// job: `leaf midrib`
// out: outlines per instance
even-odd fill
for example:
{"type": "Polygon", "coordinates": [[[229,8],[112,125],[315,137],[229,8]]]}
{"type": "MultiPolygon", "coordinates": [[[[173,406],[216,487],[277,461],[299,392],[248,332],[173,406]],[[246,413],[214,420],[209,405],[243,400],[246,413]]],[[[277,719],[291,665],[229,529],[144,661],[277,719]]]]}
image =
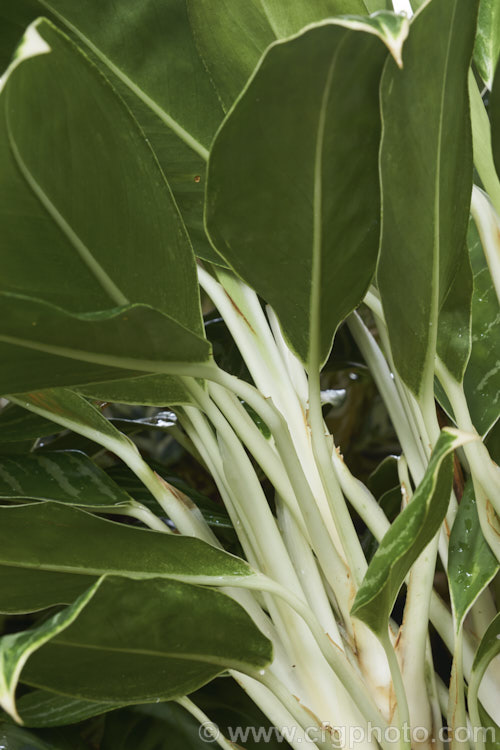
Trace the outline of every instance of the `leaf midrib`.
{"type": "Polygon", "coordinates": [[[88,37],[68,20],[65,16],[54,9],[47,0],[38,0],[38,2],[57,18],[95,54],[112,72],[118,78],[150,109],[189,147],[205,161],[208,161],[209,151],[176,120],[163,109],[125,74],[123,70],[112,62],[88,37]]]}

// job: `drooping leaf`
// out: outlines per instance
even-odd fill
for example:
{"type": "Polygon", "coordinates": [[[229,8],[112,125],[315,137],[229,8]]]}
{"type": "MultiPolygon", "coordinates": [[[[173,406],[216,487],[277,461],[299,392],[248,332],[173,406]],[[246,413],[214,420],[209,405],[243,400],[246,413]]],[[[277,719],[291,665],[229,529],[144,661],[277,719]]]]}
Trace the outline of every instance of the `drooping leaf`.
{"type": "Polygon", "coordinates": [[[203,333],[193,252],[172,194],[146,139],[126,106],[99,71],[62,32],[42,18],[29,27],[3,80],[0,99],[0,198],[2,225],[0,252],[3,270],[0,290],[37,298],[77,313],[108,309],[133,303],[146,303],[170,315],[180,324],[198,335],[203,333]]]}
{"type": "Polygon", "coordinates": [[[182,696],[197,688],[228,668],[251,673],[267,665],[272,657],[272,645],[257,628],[242,607],[226,595],[213,590],[184,583],[157,579],[138,581],[110,577],[101,579],[78,605],[77,616],[68,621],[68,608],[32,631],[4,637],[0,643],[9,654],[8,668],[3,671],[9,697],[2,702],[12,714],[15,684],[14,673],[29,685],[59,692],[66,695],[102,702],[154,702],[182,696]],[[33,644],[29,655],[25,650],[26,640],[33,644]],[[39,642],[42,630],[46,640],[39,642]],[[61,624],[54,630],[58,617],[61,624]]]}
{"type": "Polygon", "coordinates": [[[233,103],[243,88],[267,47],[274,42],[297,32],[306,25],[342,14],[364,14],[365,6],[362,0],[320,0],[313,3],[305,3],[299,0],[206,0],[187,0],[189,15],[198,48],[226,111],[233,103]]]}
{"type": "Polygon", "coordinates": [[[11,716],[16,720],[19,720],[16,709],[15,700],[15,693],[21,672],[28,658],[45,643],[67,627],[72,622],[76,619],[89,600],[91,600],[101,581],[97,581],[78,598],[72,605],[57,613],[34,629],[3,636],[0,640],[0,706],[11,716]]]}
{"type": "Polygon", "coordinates": [[[305,363],[312,357],[324,363],[330,350],[334,333],[342,319],[360,302],[373,274],[378,249],[379,183],[377,162],[380,133],[378,82],[387,54],[386,43],[398,57],[407,31],[407,20],[388,13],[369,19],[348,19],[318,24],[288,41],[272,45],[217,135],[210,156],[207,189],[206,223],[211,239],[221,255],[275,310],[289,343],[305,363]],[[302,115],[296,115],[299,101],[302,115]],[[397,28],[389,28],[396,18],[397,28]]]}
{"type": "Polygon", "coordinates": [[[499,569],[500,565],[490,549],[482,533],[477,512],[472,480],[468,479],[450,535],[448,566],[448,577],[451,598],[455,619],[455,626],[458,631],[466,615],[479,595],[494,577],[499,569]]]}
{"type": "Polygon", "coordinates": [[[404,66],[400,70],[390,59],[384,72],[381,91],[383,134],[381,150],[382,220],[381,252],[378,269],[378,281],[396,367],[404,381],[418,397],[426,387],[431,390],[438,323],[438,314],[453,281],[465,243],[472,184],[472,150],[467,79],[474,38],[477,0],[464,3],[459,0],[432,0],[414,16],[409,37],[404,50],[404,66]],[[415,106],[415,96],[419,97],[420,106],[415,106]]]}
{"type": "Polygon", "coordinates": [[[471,328],[473,285],[473,277],[469,258],[468,247],[464,245],[454,279],[440,308],[438,319],[437,354],[458,383],[462,383],[471,352],[472,344],[471,328]]]}
{"type": "Polygon", "coordinates": [[[16,501],[20,499],[45,500],[52,500],[76,506],[80,506],[102,510],[111,509],[118,506],[130,506],[133,502],[132,497],[120,487],[112,481],[110,477],[84,454],[77,451],[55,452],[57,451],[8,457],[0,456],[0,499],[16,501]]]}
{"type": "Polygon", "coordinates": [[[0,9],[0,28],[5,27],[7,40],[12,39],[16,27],[20,37],[25,26],[39,15],[47,16],[63,28],[100,67],[127,102],[152,145],[171,186],[198,255],[213,261],[218,259],[210,247],[203,229],[202,215],[205,162],[212,137],[222,117],[222,110],[206,69],[197,51],[189,21],[185,0],[156,0],[138,4],[133,0],[126,0],[118,6],[111,0],[104,0],[96,4],[91,0],[75,3],[70,0],[5,0],[0,9]],[[187,91],[193,92],[193,96],[186,96],[187,91]]]}
{"type": "Polygon", "coordinates": [[[2,410],[0,414],[0,443],[22,442],[28,440],[32,441],[38,438],[55,434],[58,430],[54,423],[44,418],[29,412],[19,406],[11,404],[2,410]]]}
{"type": "Polygon", "coordinates": [[[210,349],[208,342],[160,312],[145,305],[134,305],[99,313],[72,314],[48,304],[20,296],[0,293],[0,354],[4,364],[0,373],[0,394],[71,385],[100,382],[106,379],[114,380],[120,377],[137,376],[145,372],[169,372],[169,363],[199,362],[208,360],[210,349]]]}
{"type": "Polygon", "coordinates": [[[55,693],[43,690],[34,690],[21,696],[17,701],[17,710],[25,726],[35,728],[55,727],[78,723],[92,717],[120,708],[124,704],[91,702],[68,697],[55,693]]]}
{"type": "Polygon", "coordinates": [[[62,504],[50,502],[0,507],[0,565],[11,566],[30,572],[51,571],[83,576],[112,574],[141,578],[162,577],[212,585],[249,584],[254,573],[245,561],[193,537],[166,534],[110,521],[62,504]],[[18,544],[21,537],[24,544],[18,544]]]}
{"type": "Polygon", "coordinates": [[[452,487],[452,459],[450,454],[458,447],[471,439],[471,436],[446,427],[441,433],[434,449],[427,469],[409,504],[393,523],[383,538],[369,566],[362,584],[358,591],[351,611],[354,616],[362,620],[380,637],[386,637],[390,614],[400,588],[410,568],[438,530],[446,514],[452,487]]]}
{"type": "Polygon", "coordinates": [[[145,375],[135,378],[128,378],[85,386],[77,389],[81,393],[92,398],[112,402],[136,405],[169,406],[192,403],[192,399],[180,381],[176,377],[165,375],[145,375]]]}
{"type": "Polygon", "coordinates": [[[471,354],[464,379],[464,388],[471,417],[475,427],[481,435],[485,435],[500,416],[500,369],[498,361],[498,342],[500,338],[500,307],[475,224],[471,221],[469,226],[468,245],[474,280],[474,289],[472,301],[472,345],[471,354]]]}
{"type": "Polygon", "coordinates": [[[474,51],[474,61],[483,80],[491,91],[495,70],[500,54],[500,6],[496,0],[480,0],[475,44],[474,51]]]}
{"type": "Polygon", "coordinates": [[[22,614],[39,611],[55,605],[62,605],[71,603],[95,582],[95,576],[56,572],[52,570],[38,570],[34,568],[27,570],[22,567],[0,564],[0,614],[22,614]]]}

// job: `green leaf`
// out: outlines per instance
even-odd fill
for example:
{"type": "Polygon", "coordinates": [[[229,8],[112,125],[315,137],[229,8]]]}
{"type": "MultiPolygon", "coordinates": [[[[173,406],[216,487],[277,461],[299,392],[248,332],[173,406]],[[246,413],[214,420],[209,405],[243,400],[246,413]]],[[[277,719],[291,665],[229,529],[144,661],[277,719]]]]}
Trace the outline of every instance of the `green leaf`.
{"type": "Polygon", "coordinates": [[[0,456],[0,499],[11,500],[25,499],[42,500],[53,500],[76,506],[82,506],[98,510],[112,509],[118,506],[130,506],[133,502],[132,498],[121,488],[111,480],[109,476],[83,453],[75,451],[50,452],[9,457],[0,456]]]}
{"type": "Polygon", "coordinates": [[[180,380],[172,376],[164,375],[144,375],[139,377],[120,379],[78,388],[77,390],[88,397],[111,402],[138,405],[163,406],[171,406],[192,403],[192,399],[180,380]]]}
{"type": "Polygon", "coordinates": [[[474,61],[483,80],[491,91],[494,73],[500,54],[500,6],[496,0],[480,0],[476,38],[474,50],[474,61]]]}
{"type": "Polygon", "coordinates": [[[0,9],[0,27],[24,26],[39,15],[48,16],[65,30],[98,65],[125,99],[151,143],[171,186],[198,255],[216,262],[216,256],[209,245],[202,226],[205,162],[212,137],[222,118],[222,110],[206,69],[198,54],[188,16],[185,0],[156,0],[139,4],[132,0],[121,0],[119,7],[111,0],[73,2],[69,0],[5,0],[0,9]],[[194,96],[186,96],[186,90],[196,92],[194,96]]]}
{"type": "Polygon", "coordinates": [[[190,20],[196,39],[196,43],[226,112],[233,103],[243,88],[267,47],[277,40],[295,33],[308,24],[342,14],[351,13],[363,14],[366,10],[362,0],[317,0],[313,3],[305,3],[300,0],[198,0],[187,0],[190,20]]]}
{"type": "Polygon", "coordinates": [[[0,105],[0,199],[2,226],[0,253],[3,268],[1,291],[38,298],[76,313],[108,309],[133,303],[146,303],[173,317],[178,323],[201,336],[203,331],[193,250],[170,190],[149,143],[121,99],[98,70],[65,35],[43,18],[30,25],[2,82],[0,105]],[[146,247],[138,262],[137,250],[146,247]]]}
{"type": "Polygon", "coordinates": [[[62,573],[49,570],[26,569],[22,567],[0,564],[0,613],[7,614],[22,614],[39,611],[55,605],[70,604],[95,582],[95,576],[87,575],[75,575],[71,573],[62,573]]]}
{"type": "Polygon", "coordinates": [[[458,383],[462,383],[470,356],[472,345],[471,327],[473,286],[473,278],[467,245],[464,245],[459,261],[455,276],[439,311],[437,342],[437,354],[458,383]]]}
{"type": "Polygon", "coordinates": [[[216,585],[250,585],[254,572],[245,561],[193,537],[169,535],[100,518],[75,508],[49,501],[44,503],[0,507],[0,564],[24,569],[27,575],[31,572],[50,571],[76,575],[97,576],[105,574],[123,575],[138,578],[164,578],[216,585]],[[18,543],[22,536],[23,544],[18,543]]]}
{"type": "Polygon", "coordinates": [[[251,674],[268,664],[272,656],[272,645],[256,627],[244,609],[226,595],[213,590],[174,581],[158,580],[137,581],[112,577],[102,579],[74,606],[77,617],[70,618],[65,610],[32,631],[4,637],[4,652],[8,649],[9,659],[3,674],[10,691],[4,694],[4,706],[13,714],[14,673],[28,684],[68,695],[101,702],[153,702],[180,697],[204,684],[229,667],[251,674]],[[26,652],[25,641],[33,643],[31,652],[26,652]]]}
{"type": "Polygon", "coordinates": [[[211,150],[207,187],[206,225],[213,244],[231,267],[275,309],[289,343],[304,362],[327,359],[337,325],[361,300],[372,277],[377,256],[379,204],[378,150],[380,137],[378,83],[388,50],[383,41],[399,56],[407,30],[407,20],[392,14],[382,14],[372,19],[346,19],[322,23],[285,42],[274,43],[263,58],[257,70],[218,133],[211,150]],[[388,29],[396,18],[397,27],[388,29]]]}
{"type": "Polygon", "coordinates": [[[492,151],[497,174],[500,176],[500,65],[497,65],[495,76],[489,103],[489,110],[491,125],[492,151]]]}
{"type": "Polygon", "coordinates": [[[0,706],[15,719],[19,720],[15,703],[15,693],[21,672],[30,656],[45,643],[67,627],[78,615],[85,605],[93,596],[102,581],[98,581],[85,592],[69,607],[56,614],[34,629],[3,636],[0,640],[0,706]]]}
{"type": "Polygon", "coordinates": [[[477,598],[497,573],[500,566],[496,558],[491,551],[482,533],[477,512],[473,486],[470,478],[466,485],[451,532],[449,546],[448,571],[448,578],[454,615],[455,629],[459,630],[467,613],[477,598]]]}
{"type": "Polygon", "coordinates": [[[378,281],[395,364],[402,378],[415,395],[432,388],[439,311],[453,282],[465,243],[472,185],[472,150],[467,79],[474,37],[478,0],[432,0],[415,15],[404,51],[404,67],[400,70],[390,59],[383,75],[381,91],[383,134],[380,157],[382,194],[382,234],[378,281]],[[416,96],[421,105],[415,106],[416,96]]]}
{"type": "Polygon", "coordinates": [[[472,220],[469,227],[468,244],[474,280],[474,289],[472,301],[472,349],[464,380],[464,388],[471,417],[475,427],[481,435],[485,435],[500,416],[500,369],[498,365],[498,342],[500,338],[500,307],[475,224],[472,220]]]}
{"type": "Polygon", "coordinates": [[[0,393],[9,393],[61,386],[100,382],[106,379],[114,380],[122,376],[137,376],[145,372],[168,372],[172,370],[172,363],[180,363],[208,361],[210,346],[206,340],[182,326],[174,320],[146,305],[133,305],[105,312],[73,314],[48,304],[20,296],[0,293],[0,354],[4,364],[0,374],[0,393]]]}
{"type": "MultiPolygon", "coordinates": [[[[54,434],[59,431],[53,422],[44,418],[29,412],[22,408],[16,405],[10,404],[0,412],[0,444],[7,443],[23,442],[27,440],[33,441],[40,437],[44,437],[54,434]]],[[[0,448],[3,451],[3,444],[0,448]]]]}
{"type": "Polygon", "coordinates": [[[120,708],[123,704],[84,701],[43,690],[35,690],[23,695],[17,701],[17,710],[25,726],[34,728],[55,727],[77,723],[89,718],[120,708]]]}
{"type": "Polygon", "coordinates": [[[184,708],[173,702],[169,702],[159,705],[146,705],[120,711],[107,717],[102,741],[99,750],[147,750],[151,748],[155,750],[206,750],[210,746],[200,738],[200,724],[184,708]]]}
{"type": "Polygon", "coordinates": [[[433,451],[425,475],[416,490],[410,503],[396,519],[383,538],[369,566],[362,584],[357,593],[351,612],[355,616],[364,622],[381,638],[387,637],[388,620],[398,593],[403,582],[412,565],[437,532],[446,514],[452,487],[452,458],[450,454],[458,447],[471,439],[471,436],[446,427],[441,433],[433,451]]]}
{"type": "Polygon", "coordinates": [[[88,745],[83,743],[82,738],[59,736],[53,737],[44,732],[41,737],[38,733],[34,734],[14,725],[2,724],[0,727],[0,746],[6,750],[90,750],[88,745]]]}
{"type": "Polygon", "coordinates": [[[119,453],[121,449],[137,451],[131,440],[117,429],[100,411],[82,396],[69,389],[48,389],[40,392],[24,393],[15,396],[11,395],[10,399],[16,404],[58,424],[68,429],[73,430],[105,446],[113,452],[119,453]]]}

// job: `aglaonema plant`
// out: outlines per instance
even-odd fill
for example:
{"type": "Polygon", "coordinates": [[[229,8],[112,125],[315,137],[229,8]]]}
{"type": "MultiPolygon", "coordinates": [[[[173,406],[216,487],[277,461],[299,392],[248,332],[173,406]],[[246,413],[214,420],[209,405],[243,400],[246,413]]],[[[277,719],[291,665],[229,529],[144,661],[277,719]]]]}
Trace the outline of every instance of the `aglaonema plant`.
{"type": "Polygon", "coordinates": [[[6,402],[0,417],[0,611],[9,617],[10,629],[0,640],[0,736],[7,747],[76,748],[70,725],[106,715],[101,749],[127,748],[125,724],[133,718],[143,727],[132,747],[173,747],[172,727],[187,726],[183,747],[254,745],[233,722],[224,736],[214,722],[218,691],[207,706],[198,690],[221,675],[242,688],[269,730],[264,741],[293,747],[489,748],[500,742],[500,587],[500,476],[497,420],[500,414],[500,16],[495,0],[432,0],[386,6],[382,0],[167,0],[163,2],[42,0],[5,0],[0,10],[0,253],[0,388],[6,402]],[[352,473],[324,419],[321,373],[342,326],[355,342],[381,396],[400,445],[389,490],[400,493],[395,515],[352,473]],[[169,433],[211,476],[223,505],[205,505],[186,487],[177,486],[141,454],[140,424],[169,433]],[[200,296],[223,320],[225,343],[240,352],[239,373],[214,353],[201,312],[200,296]],[[147,418],[111,419],[103,403],[162,407],[147,418]],[[437,664],[436,631],[450,658],[437,664]],[[110,455],[122,462],[127,474],[109,470],[110,455]],[[360,528],[371,538],[371,553],[362,542],[360,528]],[[447,587],[434,585],[445,570],[447,587]]]}

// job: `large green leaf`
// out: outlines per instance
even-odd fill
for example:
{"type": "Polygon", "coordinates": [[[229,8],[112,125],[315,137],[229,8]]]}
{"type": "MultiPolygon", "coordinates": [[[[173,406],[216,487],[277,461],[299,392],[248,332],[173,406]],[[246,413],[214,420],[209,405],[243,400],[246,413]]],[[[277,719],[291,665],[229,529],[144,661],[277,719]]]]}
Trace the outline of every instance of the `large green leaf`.
{"type": "Polygon", "coordinates": [[[112,509],[117,506],[128,506],[134,503],[130,495],[112,481],[110,477],[83,453],[76,451],[54,452],[6,457],[0,455],[0,499],[13,500],[23,499],[44,500],[53,500],[77,506],[84,506],[100,510],[112,509]]]}
{"type": "Polygon", "coordinates": [[[500,4],[495,0],[480,0],[476,38],[474,53],[474,61],[483,80],[491,91],[495,70],[500,54],[500,4]]]}
{"type": "Polygon", "coordinates": [[[398,58],[407,30],[407,20],[386,12],[371,19],[347,19],[321,23],[288,41],[275,43],[267,52],[245,90],[236,103],[214,141],[209,163],[206,222],[212,241],[225,260],[275,309],[289,343],[304,362],[327,359],[337,325],[361,300],[372,277],[378,251],[379,182],[377,161],[380,135],[378,84],[389,46],[398,58]]]}
{"type": "Polygon", "coordinates": [[[144,375],[136,378],[128,378],[96,384],[84,387],[78,388],[81,393],[92,398],[113,402],[138,405],[169,406],[192,403],[192,399],[180,380],[172,376],[162,375],[144,375]]]}
{"type": "Polygon", "coordinates": [[[101,310],[136,302],[146,303],[170,315],[182,325],[201,335],[203,331],[193,252],[173,197],[144,134],[108,82],[68,38],[44,19],[30,25],[2,82],[0,117],[0,198],[2,229],[0,251],[3,270],[0,290],[42,299],[74,312],[101,310]]]}
{"type": "Polygon", "coordinates": [[[272,657],[272,646],[256,627],[243,609],[229,597],[216,591],[175,581],[158,580],[136,581],[115,577],[102,579],[71,608],[63,611],[34,630],[5,637],[0,641],[2,657],[8,655],[8,661],[3,663],[4,695],[3,705],[11,714],[15,712],[13,698],[17,677],[31,685],[90,700],[117,702],[154,702],[182,696],[205,683],[228,667],[252,674],[267,665],[272,657]]]}
{"type": "Polygon", "coordinates": [[[432,0],[415,15],[404,51],[404,67],[400,70],[390,59],[385,70],[381,88],[383,135],[380,160],[383,210],[381,252],[378,270],[378,281],[396,367],[406,383],[417,396],[432,386],[439,311],[453,282],[465,243],[472,184],[472,151],[467,78],[474,39],[477,0],[432,0]]]}
{"type": "Polygon", "coordinates": [[[493,578],[499,569],[499,563],[489,547],[482,533],[477,512],[472,480],[468,479],[451,532],[449,545],[448,576],[456,629],[459,630],[466,615],[480,594],[493,578]]]}
{"type": "Polygon", "coordinates": [[[386,638],[389,619],[397,595],[404,580],[412,565],[437,532],[446,514],[449,502],[453,473],[451,452],[472,438],[468,435],[447,427],[442,432],[433,451],[426,471],[409,504],[393,523],[383,538],[369,566],[362,584],[357,593],[352,609],[352,614],[363,621],[381,638],[386,638]]]}
{"type": "Polygon", "coordinates": [[[121,0],[119,7],[111,0],[73,2],[69,0],[5,0],[0,9],[0,42],[10,47],[9,51],[0,50],[6,58],[13,48],[13,40],[20,37],[25,26],[39,15],[47,16],[64,28],[89,56],[93,58],[130,106],[152,145],[172,188],[198,254],[211,260],[215,258],[203,229],[202,214],[205,163],[211,139],[222,117],[222,110],[209,76],[196,48],[187,13],[186,0],[149,0],[139,3],[134,0],[121,0]]]}
{"type": "Polygon", "coordinates": [[[246,562],[193,537],[166,534],[110,521],[59,503],[49,501],[44,503],[27,504],[15,506],[0,506],[0,565],[22,568],[27,571],[50,571],[83,575],[121,574],[139,578],[162,577],[216,585],[250,584],[254,573],[246,562]],[[18,544],[21,537],[24,544],[18,544]]]}
{"type": "Polygon", "coordinates": [[[469,253],[474,279],[474,289],[472,301],[472,349],[464,380],[464,388],[470,413],[475,427],[481,435],[486,434],[497,420],[500,413],[500,370],[498,360],[498,342],[500,338],[500,307],[475,224],[471,220],[468,238],[469,253]]]}
{"type": "MultiPolygon", "coordinates": [[[[59,430],[52,421],[31,413],[16,405],[10,404],[0,412],[0,444],[7,443],[23,442],[27,440],[33,441],[40,437],[44,437],[55,434],[59,430]]],[[[0,451],[4,447],[0,445],[0,451]]]]}
{"type": "Polygon", "coordinates": [[[91,702],[65,696],[45,690],[34,690],[21,696],[17,701],[17,710],[25,726],[37,728],[62,726],[77,723],[89,718],[120,708],[124,704],[91,702]]]}
{"type": "MultiPolygon", "coordinates": [[[[28,571],[22,567],[0,564],[0,613],[7,614],[21,614],[39,611],[55,605],[70,604],[90,586],[95,582],[95,576],[56,572],[51,570],[38,570],[34,567],[28,571]]],[[[18,544],[24,537],[24,533],[19,532],[18,544]]]]}
{"type": "Polygon", "coordinates": [[[210,346],[207,341],[164,314],[146,305],[134,305],[98,313],[72,314],[52,305],[25,297],[0,293],[0,354],[3,364],[0,374],[0,393],[17,392],[68,385],[79,385],[138,375],[145,372],[169,373],[173,363],[208,361],[210,346]]]}
{"type": "Polygon", "coordinates": [[[243,88],[265,50],[273,42],[297,32],[306,25],[334,16],[349,13],[364,14],[365,6],[362,0],[317,0],[313,3],[306,3],[300,0],[187,0],[190,19],[198,48],[226,111],[233,103],[243,88]]]}

